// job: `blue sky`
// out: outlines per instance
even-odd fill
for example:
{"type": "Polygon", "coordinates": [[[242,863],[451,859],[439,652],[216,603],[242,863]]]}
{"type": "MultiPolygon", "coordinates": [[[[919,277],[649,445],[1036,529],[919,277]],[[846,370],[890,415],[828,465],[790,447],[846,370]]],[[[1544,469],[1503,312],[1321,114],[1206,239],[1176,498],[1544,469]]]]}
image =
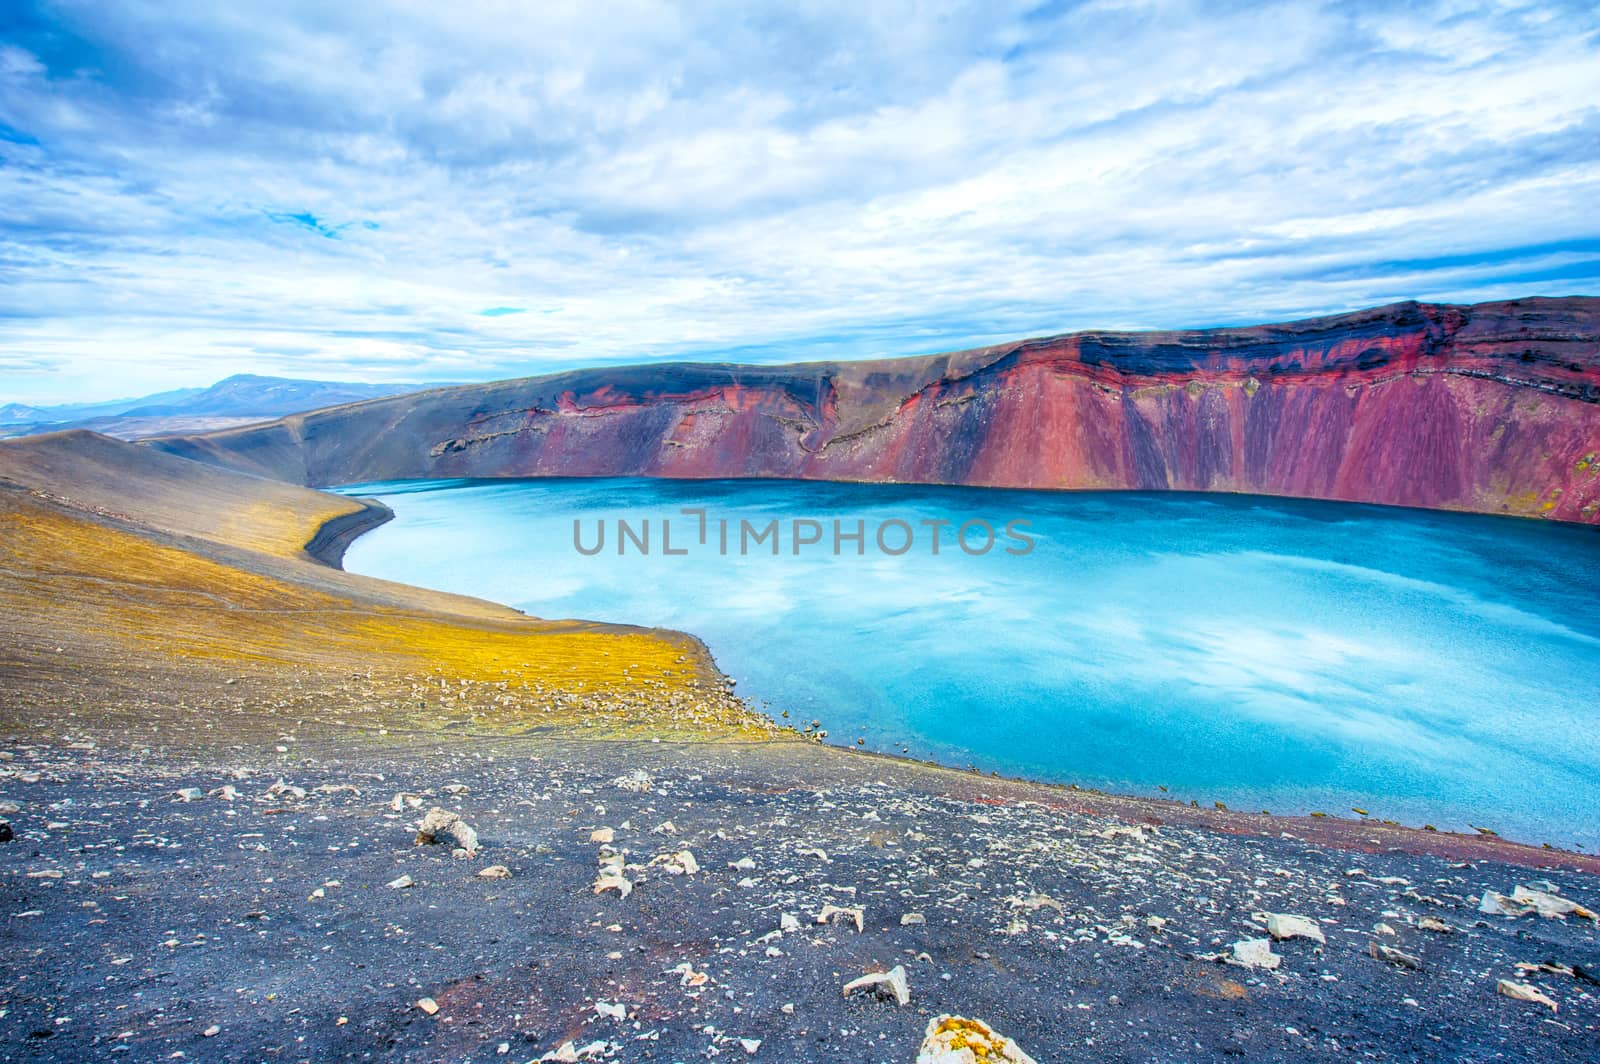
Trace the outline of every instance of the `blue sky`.
{"type": "Polygon", "coordinates": [[[601,363],[673,358],[860,358],[927,352],[1078,328],[1171,327],[1284,319],[1410,298],[1464,302],[1518,295],[1600,293],[1600,12],[1593,3],[983,3],[816,2],[803,5],[608,3],[99,0],[0,3],[0,402],[94,399],[208,382],[237,371],[371,381],[491,379],[601,363]]]}

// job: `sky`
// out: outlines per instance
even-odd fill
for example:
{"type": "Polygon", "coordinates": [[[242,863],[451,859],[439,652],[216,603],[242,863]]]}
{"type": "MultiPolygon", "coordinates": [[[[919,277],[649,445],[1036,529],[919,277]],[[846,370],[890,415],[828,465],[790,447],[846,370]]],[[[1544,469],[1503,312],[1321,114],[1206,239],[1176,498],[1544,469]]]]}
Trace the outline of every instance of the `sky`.
{"type": "Polygon", "coordinates": [[[1593,3],[1320,3],[812,1],[802,5],[396,0],[345,5],[321,0],[5,0],[0,5],[0,401],[84,401],[208,383],[237,372],[359,381],[462,381],[521,376],[581,366],[670,359],[780,361],[925,353],[1084,328],[1170,328],[1284,320],[1408,299],[1461,302],[1529,295],[1600,294],[1600,6],[1593,3]]]}

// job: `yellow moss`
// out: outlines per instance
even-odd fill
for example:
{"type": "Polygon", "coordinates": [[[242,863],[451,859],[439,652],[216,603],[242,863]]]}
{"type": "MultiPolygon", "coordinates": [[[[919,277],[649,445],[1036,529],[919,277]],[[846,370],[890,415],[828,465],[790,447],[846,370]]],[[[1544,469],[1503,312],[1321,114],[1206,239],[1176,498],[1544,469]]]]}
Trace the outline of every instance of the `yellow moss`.
{"type": "MultiPolygon", "coordinates": [[[[327,690],[357,674],[371,681],[372,723],[438,728],[447,722],[441,707],[459,707],[475,728],[504,731],[563,726],[598,728],[605,733],[689,736],[770,734],[770,729],[721,692],[720,679],[697,644],[671,633],[525,618],[481,604],[482,614],[453,615],[432,610],[427,593],[416,592],[417,608],[364,601],[224,562],[15,493],[0,498],[0,629],[14,646],[29,642],[95,648],[96,661],[111,662],[116,670],[169,666],[230,674],[241,669],[262,678],[261,691],[327,690]],[[414,695],[419,682],[443,684],[439,694],[414,695]]],[[[360,585],[360,578],[323,570],[306,562],[276,562],[281,569],[360,585]]],[[[350,711],[315,699],[300,712],[350,711]]],[[[75,662],[62,661],[59,674],[70,679],[75,662]]]]}

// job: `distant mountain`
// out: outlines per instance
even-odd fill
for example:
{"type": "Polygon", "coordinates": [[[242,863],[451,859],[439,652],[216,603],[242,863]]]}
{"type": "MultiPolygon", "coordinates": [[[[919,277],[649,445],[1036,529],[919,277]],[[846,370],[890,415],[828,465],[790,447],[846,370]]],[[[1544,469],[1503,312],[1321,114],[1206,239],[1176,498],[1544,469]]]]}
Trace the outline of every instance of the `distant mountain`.
{"type": "Polygon", "coordinates": [[[158,403],[167,404],[180,402],[205,390],[200,388],[184,388],[138,397],[88,403],[57,404],[41,406],[13,403],[0,406],[0,425],[41,424],[55,424],[101,416],[117,416],[134,407],[158,403]]]}
{"type": "Polygon", "coordinates": [[[372,384],[291,379],[242,374],[226,378],[208,388],[186,388],[127,399],[94,403],[35,406],[13,403],[0,407],[0,437],[84,427],[109,435],[132,439],[174,431],[205,431],[375,398],[389,397],[418,390],[418,386],[398,383],[372,384]]]}

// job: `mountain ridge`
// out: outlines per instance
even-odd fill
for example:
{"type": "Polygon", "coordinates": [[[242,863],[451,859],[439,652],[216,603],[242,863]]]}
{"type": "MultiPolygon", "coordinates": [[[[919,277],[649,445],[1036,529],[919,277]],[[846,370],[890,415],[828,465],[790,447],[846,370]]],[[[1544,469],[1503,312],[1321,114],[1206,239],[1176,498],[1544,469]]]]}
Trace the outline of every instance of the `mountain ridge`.
{"type": "Polygon", "coordinates": [[[1191,490],[1260,493],[1479,511],[1600,524],[1600,298],[1570,296],[1466,305],[1405,302],[1344,314],[1260,326],[1136,333],[1090,330],[940,354],[871,361],[786,364],[673,363],[578,370],[538,377],[445,388],[296,415],[266,424],[147,441],[172,453],[312,486],[390,479],[544,476],[780,477],[1061,489],[1191,490]]]}

